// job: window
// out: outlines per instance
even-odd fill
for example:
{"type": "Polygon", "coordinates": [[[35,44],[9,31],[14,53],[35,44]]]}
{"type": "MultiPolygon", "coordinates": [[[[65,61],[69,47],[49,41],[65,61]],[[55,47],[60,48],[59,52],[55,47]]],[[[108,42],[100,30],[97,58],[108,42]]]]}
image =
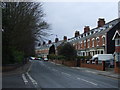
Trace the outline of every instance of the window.
{"type": "Polygon", "coordinates": [[[103,54],[103,51],[101,51],[101,54],[103,54]]]}
{"type": "Polygon", "coordinates": [[[95,41],[93,37],[92,42],[92,47],[94,47],[94,43],[95,41]]]}
{"type": "Polygon", "coordinates": [[[116,61],[120,62],[120,53],[116,53],[116,61]]]}
{"type": "Polygon", "coordinates": [[[99,46],[99,37],[97,37],[97,38],[96,41],[97,39],[96,45],[99,46]]]}
{"type": "Polygon", "coordinates": [[[120,39],[116,39],[115,41],[115,45],[120,45],[120,39]]]}
{"type": "Polygon", "coordinates": [[[84,44],[84,48],[86,48],[86,44],[87,44],[85,39],[84,44]]]}
{"type": "Polygon", "coordinates": [[[102,40],[102,44],[105,45],[105,37],[103,37],[102,40]]]}
{"type": "Polygon", "coordinates": [[[90,40],[88,38],[88,49],[90,46],[90,40]]]}

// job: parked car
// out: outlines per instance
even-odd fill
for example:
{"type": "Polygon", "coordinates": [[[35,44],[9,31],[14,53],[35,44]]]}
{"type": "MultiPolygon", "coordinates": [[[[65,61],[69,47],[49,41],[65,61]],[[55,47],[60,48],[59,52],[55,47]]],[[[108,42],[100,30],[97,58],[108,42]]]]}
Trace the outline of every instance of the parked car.
{"type": "Polygon", "coordinates": [[[48,61],[48,58],[44,58],[44,61],[48,61]]]}
{"type": "Polygon", "coordinates": [[[36,58],[34,57],[29,57],[30,60],[34,60],[36,58]]]}
{"type": "Polygon", "coordinates": [[[97,54],[92,57],[93,62],[97,60],[99,63],[102,63],[102,61],[105,61],[105,66],[108,67],[114,67],[114,58],[112,54],[97,54]]]}

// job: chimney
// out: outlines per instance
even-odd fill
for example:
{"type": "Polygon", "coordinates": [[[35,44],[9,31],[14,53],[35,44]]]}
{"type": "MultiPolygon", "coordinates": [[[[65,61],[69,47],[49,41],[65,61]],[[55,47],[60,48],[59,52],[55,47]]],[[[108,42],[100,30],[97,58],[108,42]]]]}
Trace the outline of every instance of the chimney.
{"type": "Polygon", "coordinates": [[[64,36],[63,39],[65,41],[67,41],[67,36],[64,36]]]}
{"type": "Polygon", "coordinates": [[[56,43],[60,40],[58,38],[55,38],[55,43],[56,43]]]}
{"type": "Polygon", "coordinates": [[[84,33],[89,32],[90,31],[90,27],[89,26],[85,26],[84,29],[84,33]]]}
{"type": "Polygon", "coordinates": [[[43,45],[47,44],[45,43],[47,42],[43,41],[43,45]]]}
{"type": "Polygon", "coordinates": [[[98,27],[101,27],[105,25],[105,21],[104,18],[99,18],[98,23],[98,27]]]}
{"type": "Polygon", "coordinates": [[[50,40],[49,39],[48,44],[51,44],[53,42],[50,40]]]}
{"type": "Polygon", "coordinates": [[[79,31],[76,31],[75,33],[75,37],[78,37],[80,35],[79,31]]]}

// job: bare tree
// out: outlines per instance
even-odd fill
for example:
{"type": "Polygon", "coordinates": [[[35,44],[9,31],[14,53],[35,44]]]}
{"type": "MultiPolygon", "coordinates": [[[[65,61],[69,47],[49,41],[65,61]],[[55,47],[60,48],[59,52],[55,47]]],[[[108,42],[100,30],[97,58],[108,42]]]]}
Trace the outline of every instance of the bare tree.
{"type": "Polygon", "coordinates": [[[45,14],[43,13],[42,4],[43,3],[26,2],[3,2],[2,5],[2,23],[4,31],[2,37],[3,35],[3,50],[6,50],[5,48],[8,48],[7,51],[9,48],[13,47],[22,52],[26,54],[24,55],[27,56],[34,54],[35,42],[36,41],[40,41],[45,38],[45,37],[49,35],[49,25],[43,18],[45,14]]]}

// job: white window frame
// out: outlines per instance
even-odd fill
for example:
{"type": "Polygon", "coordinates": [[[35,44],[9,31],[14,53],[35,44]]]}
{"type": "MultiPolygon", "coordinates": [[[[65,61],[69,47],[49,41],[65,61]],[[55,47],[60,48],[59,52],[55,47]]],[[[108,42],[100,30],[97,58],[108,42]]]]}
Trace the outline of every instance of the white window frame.
{"type": "Polygon", "coordinates": [[[106,37],[104,34],[102,37],[102,45],[105,45],[105,41],[106,37]],[[104,43],[103,41],[104,38],[104,43]]]}
{"type": "Polygon", "coordinates": [[[99,42],[100,40],[98,36],[96,39],[97,42],[97,46],[99,46],[99,42]]]}
{"type": "Polygon", "coordinates": [[[95,43],[95,38],[93,38],[92,41],[92,47],[96,46],[94,45],[95,43]]]}
{"type": "Polygon", "coordinates": [[[120,39],[115,39],[115,46],[120,46],[120,39]]]}

